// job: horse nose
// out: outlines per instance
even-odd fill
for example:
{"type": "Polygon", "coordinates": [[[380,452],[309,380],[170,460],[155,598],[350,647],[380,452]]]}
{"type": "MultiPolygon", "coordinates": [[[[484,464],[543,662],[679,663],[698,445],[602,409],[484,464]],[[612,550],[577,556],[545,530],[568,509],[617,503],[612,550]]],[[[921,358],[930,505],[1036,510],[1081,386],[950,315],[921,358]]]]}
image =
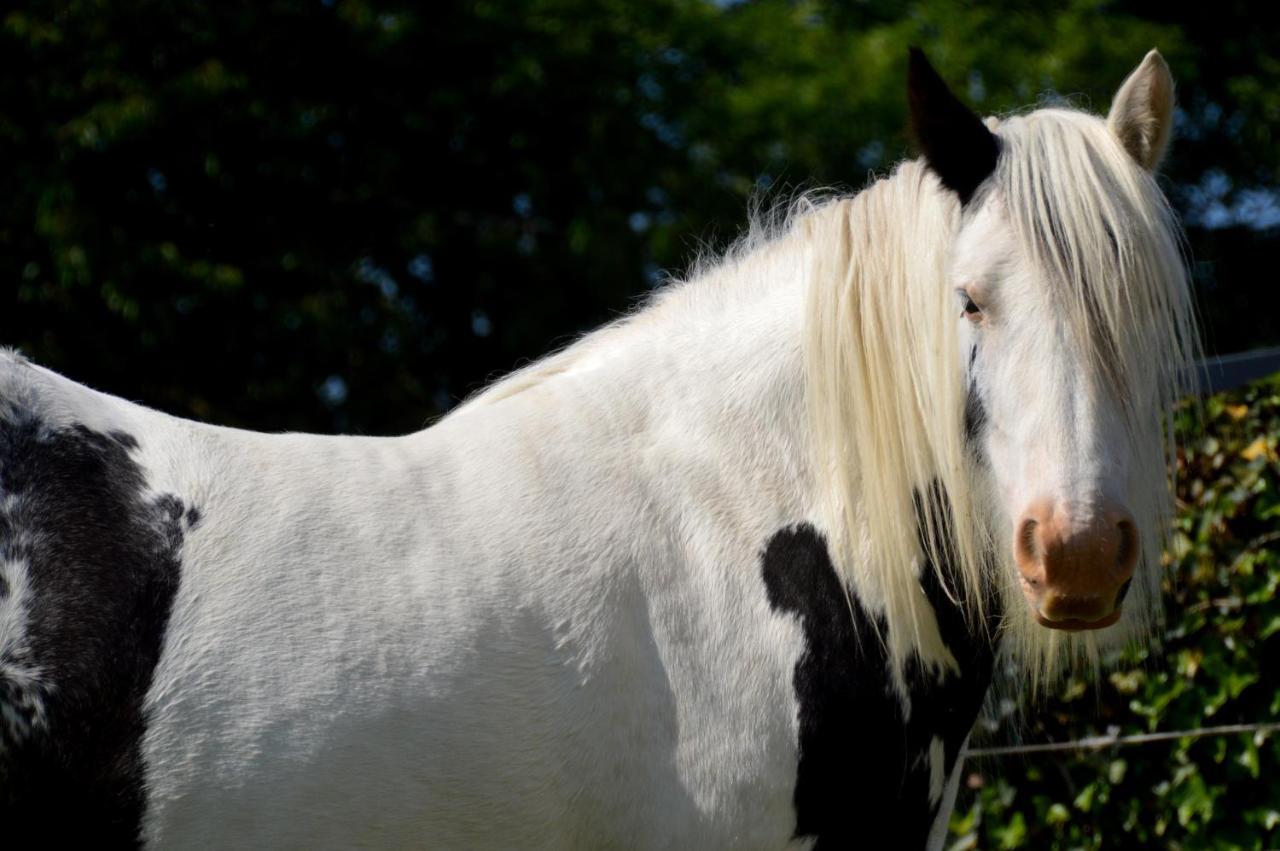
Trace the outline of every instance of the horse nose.
{"type": "Polygon", "coordinates": [[[1032,506],[1020,519],[1015,528],[1014,552],[1023,590],[1038,622],[1047,627],[1070,630],[1095,629],[1109,626],[1119,620],[1121,602],[1132,578],[1139,552],[1139,537],[1132,515],[1122,505],[1110,503],[1099,506],[1085,522],[1077,522],[1062,504],[1049,501],[1040,501],[1032,506]]]}

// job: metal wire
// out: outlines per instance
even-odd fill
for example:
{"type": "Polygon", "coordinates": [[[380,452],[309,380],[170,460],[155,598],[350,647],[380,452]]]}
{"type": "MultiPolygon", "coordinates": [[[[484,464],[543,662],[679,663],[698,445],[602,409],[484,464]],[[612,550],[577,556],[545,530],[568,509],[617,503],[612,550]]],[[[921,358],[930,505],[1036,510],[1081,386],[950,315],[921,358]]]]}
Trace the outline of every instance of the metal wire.
{"type": "Polygon", "coordinates": [[[996,757],[1010,755],[1052,752],[1100,750],[1110,747],[1137,745],[1165,741],[1247,733],[1260,734],[1280,731],[1280,722],[1262,722],[1251,724],[1237,724],[1178,731],[1160,732],[1122,736],[1115,734],[1091,737],[1067,742],[1053,742],[1034,744],[965,749],[964,757],[996,757]]]}

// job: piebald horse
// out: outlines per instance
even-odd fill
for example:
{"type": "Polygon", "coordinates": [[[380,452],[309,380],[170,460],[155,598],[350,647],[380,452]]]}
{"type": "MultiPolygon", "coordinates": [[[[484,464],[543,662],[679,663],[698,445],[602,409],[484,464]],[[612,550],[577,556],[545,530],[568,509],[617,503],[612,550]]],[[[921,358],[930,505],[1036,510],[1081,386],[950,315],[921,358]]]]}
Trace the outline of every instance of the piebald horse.
{"type": "Polygon", "coordinates": [[[423,432],[396,438],[259,434],[185,421],[94,391],[8,353],[0,355],[0,775],[3,836],[157,847],[633,848],[936,847],[943,841],[966,740],[998,666],[1040,683],[1110,643],[1148,636],[1157,604],[1161,541],[1170,513],[1169,416],[1196,339],[1178,228],[1153,176],[1170,136],[1174,89],[1165,61],[1153,50],[1122,85],[1106,119],[1062,107],[982,120],[957,100],[919,51],[909,60],[909,112],[922,155],[852,197],[799,202],[783,225],[757,228],[722,259],[659,291],[642,310],[493,385],[423,432]]]}

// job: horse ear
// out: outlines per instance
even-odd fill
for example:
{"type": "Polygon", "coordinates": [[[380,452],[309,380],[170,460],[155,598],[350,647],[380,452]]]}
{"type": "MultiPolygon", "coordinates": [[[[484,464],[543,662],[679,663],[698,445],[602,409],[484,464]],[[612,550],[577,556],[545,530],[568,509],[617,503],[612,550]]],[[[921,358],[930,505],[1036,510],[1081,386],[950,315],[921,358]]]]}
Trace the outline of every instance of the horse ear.
{"type": "Polygon", "coordinates": [[[1174,82],[1168,66],[1157,50],[1152,49],[1123,83],[1115,96],[1107,118],[1108,126],[1136,162],[1148,171],[1155,171],[1167,149],[1172,128],[1174,107],[1174,82]]]}
{"type": "Polygon", "coordinates": [[[928,165],[946,187],[957,193],[962,204],[968,202],[978,187],[994,171],[999,152],[998,141],[979,117],[960,102],[947,86],[919,48],[911,47],[909,51],[908,76],[908,95],[911,132],[928,165]]]}

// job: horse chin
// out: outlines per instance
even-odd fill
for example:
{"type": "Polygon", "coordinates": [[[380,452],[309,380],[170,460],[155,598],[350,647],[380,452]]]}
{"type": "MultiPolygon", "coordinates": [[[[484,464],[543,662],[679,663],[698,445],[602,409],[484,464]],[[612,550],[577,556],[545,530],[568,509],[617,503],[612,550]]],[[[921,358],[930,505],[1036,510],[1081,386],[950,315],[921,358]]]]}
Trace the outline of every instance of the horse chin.
{"type": "Polygon", "coordinates": [[[1098,619],[1090,620],[1071,618],[1066,619],[1052,620],[1045,617],[1037,610],[1033,608],[1033,615],[1036,621],[1041,625],[1048,628],[1071,632],[1091,631],[1104,629],[1117,623],[1122,613],[1120,608],[1116,608],[1109,614],[1098,619]]]}

